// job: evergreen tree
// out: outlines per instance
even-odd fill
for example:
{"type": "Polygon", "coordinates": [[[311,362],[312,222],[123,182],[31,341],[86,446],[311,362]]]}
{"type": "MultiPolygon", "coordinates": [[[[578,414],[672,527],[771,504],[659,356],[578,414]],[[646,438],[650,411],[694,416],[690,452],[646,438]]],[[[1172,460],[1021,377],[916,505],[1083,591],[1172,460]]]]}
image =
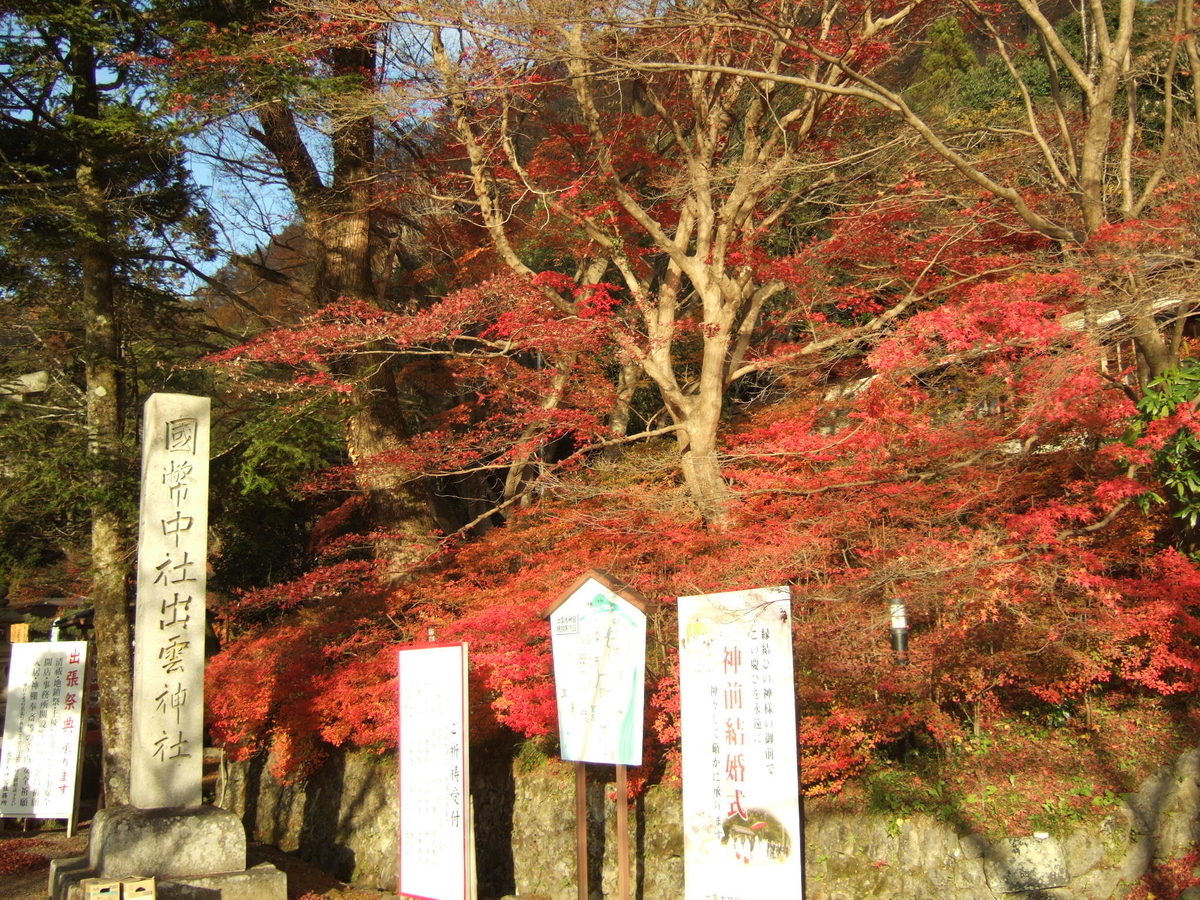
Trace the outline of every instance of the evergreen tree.
{"type": "MultiPolygon", "coordinates": [[[[26,336],[28,347],[40,347],[62,393],[51,426],[43,419],[39,437],[84,449],[87,462],[77,460],[51,494],[86,498],[90,536],[92,599],[95,606],[104,756],[104,790],[107,804],[127,802],[132,667],[127,578],[129,558],[129,476],[135,454],[126,439],[126,418],[138,409],[130,394],[137,389],[139,334],[176,312],[164,250],[203,223],[192,212],[192,199],[177,137],[135,61],[161,41],[163,10],[143,3],[62,1],[7,3],[0,40],[0,243],[6,260],[0,275],[2,309],[14,334],[26,336]]],[[[3,489],[24,486],[18,461],[3,489]]],[[[8,416],[6,426],[30,428],[29,416],[8,416]]]]}

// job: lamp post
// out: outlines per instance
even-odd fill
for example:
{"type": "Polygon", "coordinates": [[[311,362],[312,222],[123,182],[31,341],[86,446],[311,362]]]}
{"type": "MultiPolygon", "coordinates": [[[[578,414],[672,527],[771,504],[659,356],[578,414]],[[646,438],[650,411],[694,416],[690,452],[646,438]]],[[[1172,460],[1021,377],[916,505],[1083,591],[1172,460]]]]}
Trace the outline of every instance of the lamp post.
{"type": "Polygon", "coordinates": [[[890,635],[892,648],[898,665],[908,666],[908,637],[909,631],[906,614],[906,606],[903,600],[895,599],[890,601],[891,627],[890,635]]]}

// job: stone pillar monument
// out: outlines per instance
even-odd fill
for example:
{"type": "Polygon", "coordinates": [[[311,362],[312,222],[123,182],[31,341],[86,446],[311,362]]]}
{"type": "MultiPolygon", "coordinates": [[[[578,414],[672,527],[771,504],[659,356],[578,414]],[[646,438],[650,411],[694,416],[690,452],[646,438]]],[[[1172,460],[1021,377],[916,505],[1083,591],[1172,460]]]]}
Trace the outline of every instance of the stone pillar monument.
{"type": "Polygon", "coordinates": [[[202,806],[203,696],[210,406],[210,399],[176,394],[154,394],[145,403],[134,660],[133,727],[130,794],[133,805],[100,810],[91,824],[87,857],[52,861],[49,893],[57,900],[83,900],[80,882],[87,877],[107,880],[155,877],[159,900],[286,900],[286,875],[268,863],[247,868],[246,835],[238,816],[223,809],[202,806]]]}
{"type": "Polygon", "coordinates": [[[210,399],[176,394],[152,394],[145,406],[143,437],[133,699],[133,737],[130,792],[132,805],[144,809],[199,806],[201,802],[203,735],[203,687],[210,415],[210,399]]]}

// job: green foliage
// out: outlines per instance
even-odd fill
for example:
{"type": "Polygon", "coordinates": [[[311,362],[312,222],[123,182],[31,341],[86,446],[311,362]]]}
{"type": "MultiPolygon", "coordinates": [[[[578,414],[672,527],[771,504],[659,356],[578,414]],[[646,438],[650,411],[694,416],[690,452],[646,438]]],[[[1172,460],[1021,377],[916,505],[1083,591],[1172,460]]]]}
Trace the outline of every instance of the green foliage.
{"type": "Polygon", "coordinates": [[[1149,389],[1138,403],[1139,416],[1126,438],[1129,443],[1147,445],[1152,448],[1153,469],[1165,493],[1165,498],[1151,492],[1143,495],[1141,501],[1144,510],[1153,502],[1167,502],[1176,518],[1189,530],[1195,530],[1200,520],[1200,437],[1197,433],[1194,417],[1195,400],[1200,396],[1200,360],[1186,359],[1179,368],[1167,372],[1149,385],[1149,389]]]}
{"type": "Polygon", "coordinates": [[[300,485],[315,473],[341,461],[345,451],[340,419],[329,396],[318,396],[304,400],[291,399],[266,403],[252,410],[232,424],[228,439],[230,447],[238,450],[232,469],[233,482],[243,496],[281,494],[294,495],[300,485]]]}
{"type": "MultiPolygon", "coordinates": [[[[1022,95],[1002,57],[990,46],[981,64],[976,62],[956,20],[947,18],[938,21],[930,30],[930,46],[924,55],[919,73],[921,80],[911,93],[919,105],[926,106],[953,96],[968,110],[994,117],[1023,106],[1022,95]]],[[[1160,37],[1170,31],[1170,9],[1159,4],[1138,4],[1132,51],[1146,69],[1163,66],[1160,37]]],[[[1013,66],[1035,103],[1052,96],[1051,71],[1039,42],[1032,36],[1027,43],[1011,42],[1008,51],[1013,66]]],[[[1157,79],[1142,77],[1138,82],[1138,103],[1143,139],[1152,145],[1158,138],[1163,122],[1163,85],[1157,79]]],[[[1065,48],[1082,66],[1087,67],[1083,30],[1084,22],[1078,12],[1058,20],[1054,30],[1065,48]]],[[[1070,106],[1080,102],[1078,85],[1058,63],[1059,87],[1064,103],[1070,106]]],[[[1118,26],[1118,8],[1111,4],[1106,7],[1109,30],[1115,33],[1118,26]]]]}
{"type": "Polygon", "coordinates": [[[31,635],[35,635],[39,640],[48,635],[51,629],[53,620],[51,618],[34,616],[27,616],[26,620],[26,624],[28,624],[31,635]]]}
{"type": "Polygon", "coordinates": [[[1043,831],[1064,837],[1084,822],[1097,823],[1119,806],[1124,796],[1167,762],[1194,744],[1194,716],[1186,701],[1172,703],[1115,694],[1095,707],[1095,724],[1090,728],[1077,721],[1063,728],[1048,728],[1034,721],[1042,717],[1010,717],[992,722],[986,753],[980,754],[955,743],[939,754],[907,754],[903,760],[877,758],[840,795],[808,799],[811,810],[867,811],[885,818],[895,829],[911,816],[927,816],[963,830],[997,836],[1043,831]]]}
{"type": "Polygon", "coordinates": [[[909,100],[915,108],[927,108],[951,95],[967,75],[979,69],[980,65],[967,41],[961,25],[956,17],[944,17],[934,22],[928,33],[928,44],[913,80],[914,84],[907,94],[909,100]]]}
{"type": "Polygon", "coordinates": [[[136,452],[132,441],[127,441],[123,452],[102,456],[89,452],[80,408],[71,408],[77,401],[77,392],[54,387],[44,395],[30,395],[22,402],[0,399],[0,445],[7,450],[0,458],[0,572],[25,572],[71,548],[87,545],[92,508],[97,505],[116,510],[127,520],[136,520],[137,482],[136,452]],[[100,488],[99,472],[109,474],[113,489],[100,488]]]}
{"type": "Polygon", "coordinates": [[[124,323],[124,387],[132,401],[124,404],[116,438],[103,452],[89,445],[86,407],[85,327],[78,297],[78,274],[64,246],[62,255],[10,256],[0,270],[0,327],[6,328],[6,339],[0,342],[0,383],[9,383],[30,373],[45,372],[46,390],[25,394],[20,400],[0,397],[0,534],[0,570],[22,571],[62,553],[87,547],[93,508],[114,510],[124,523],[137,520],[140,399],[156,390],[204,392],[208,382],[200,373],[176,371],[187,358],[194,320],[165,287],[169,282],[161,268],[129,266],[116,286],[116,307],[124,323]]]}
{"type": "Polygon", "coordinates": [[[302,487],[319,472],[344,462],[345,449],[339,412],[328,397],[306,402],[298,399],[244,398],[240,404],[218,408],[215,426],[216,444],[224,449],[212,464],[213,491],[214,587],[221,589],[260,587],[297,576],[306,558],[305,550],[309,533],[322,506],[305,502],[302,487]]]}
{"type": "Polygon", "coordinates": [[[534,771],[543,766],[550,760],[549,750],[554,749],[546,738],[528,738],[520,742],[515,755],[515,763],[519,770],[526,773],[534,771]]]}
{"type": "Polygon", "coordinates": [[[0,381],[44,371],[49,389],[0,403],[0,567],[20,569],[43,559],[88,546],[91,514],[98,509],[114,510],[125,523],[136,522],[138,458],[136,417],[144,394],[170,384],[177,391],[186,381],[173,372],[196,342],[196,323],[177,295],[183,267],[169,261],[177,249],[190,252],[188,263],[205,259],[211,233],[184,163],[178,127],[163,111],[136,57],[161,45],[170,6],[118,3],[67,3],[13,3],[1,12],[0,53],[6,69],[0,83],[0,318],[0,381]],[[103,415],[86,400],[102,372],[109,387],[103,415]]]}
{"type": "Polygon", "coordinates": [[[164,8],[64,3],[17,5],[4,13],[6,32],[0,40],[0,51],[10,69],[2,90],[5,108],[16,112],[0,119],[0,178],[8,188],[0,193],[0,243],[8,254],[47,261],[46,253],[73,258],[79,240],[112,240],[115,259],[126,269],[142,267],[137,257],[165,241],[181,242],[187,234],[197,238],[189,248],[203,256],[198,247],[212,237],[206,216],[196,209],[196,197],[183,158],[177,123],[165,116],[143,73],[129,63],[127,56],[151,51],[166,25],[164,8]],[[101,234],[79,202],[76,169],[84,160],[96,168],[96,178],[105,192],[109,234],[101,234]],[[101,69],[100,80],[116,79],[100,91],[102,99],[90,109],[76,83],[87,76],[75,69],[88,54],[101,69]]]}
{"type": "Polygon", "coordinates": [[[913,815],[922,814],[948,821],[953,819],[955,807],[947,802],[942,783],[929,784],[918,772],[904,768],[885,765],[880,765],[869,770],[864,779],[868,811],[878,815],[906,818],[913,815]]]}
{"type": "MultiPolygon", "coordinates": [[[[68,448],[64,459],[56,454],[40,454],[35,464],[27,453],[5,463],[0,478],[0,571],[22,571],[54,557],[63,545],[81,541],[88,526],[90,510],[89,498],[78,490],[81,485],[78,469],[86,458],[80,446],[73,452],[68,448]]],[[[7,447],[42,447],[43,429],[30,422],[3,416],[0,420],[0,441],[7,447]]]]}
{"type": "MultiPolygon", "coordinates": [[[[958,82],[958,94],[963,104],[970,109],[984,112],[997,111],[1007,107],[1021,108],[1022,96],[1003,59],[996,53],[989,53],[982,65],[965,72],[958,82]]],[[[1049,97],[1051,93],[1050,72],[1041,55],[1029,50],[1012,52],[1011,57],[1014,67],[1035,100],[1049,97]]]]}

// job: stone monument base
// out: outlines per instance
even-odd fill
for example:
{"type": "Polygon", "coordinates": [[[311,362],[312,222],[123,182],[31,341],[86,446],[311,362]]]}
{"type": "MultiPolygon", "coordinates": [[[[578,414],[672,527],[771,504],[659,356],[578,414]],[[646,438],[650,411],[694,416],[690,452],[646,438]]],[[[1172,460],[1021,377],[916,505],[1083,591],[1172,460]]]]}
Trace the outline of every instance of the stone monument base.
{"type": "Polygon", "coordinates": [[[87,857],[52,861],[48,893],[55,900],[82,900],[81,880],[94,877],[112,879],[138,876],[156,878],[158,900],[286,900],[286,874],[266,862],[247,869],[245,831],[236,814],[213,807],[179,808],[143,810],[131,806],[99,811],[91,824],[87,857]]]}
{"type": "MultiPolygon", "coordinates": [[[[177,876],[172,879],[156,879],[156,900],[286,900],[287,894],[286,874],[272,865],[264,863],[242,871],[202,876],[177,876]]],[[[86,868],[86,857],[52,860],[50,879],[50,896],[56,900],[83,900],[82,879],[97,877],[96,873],[86,868]]]]}

